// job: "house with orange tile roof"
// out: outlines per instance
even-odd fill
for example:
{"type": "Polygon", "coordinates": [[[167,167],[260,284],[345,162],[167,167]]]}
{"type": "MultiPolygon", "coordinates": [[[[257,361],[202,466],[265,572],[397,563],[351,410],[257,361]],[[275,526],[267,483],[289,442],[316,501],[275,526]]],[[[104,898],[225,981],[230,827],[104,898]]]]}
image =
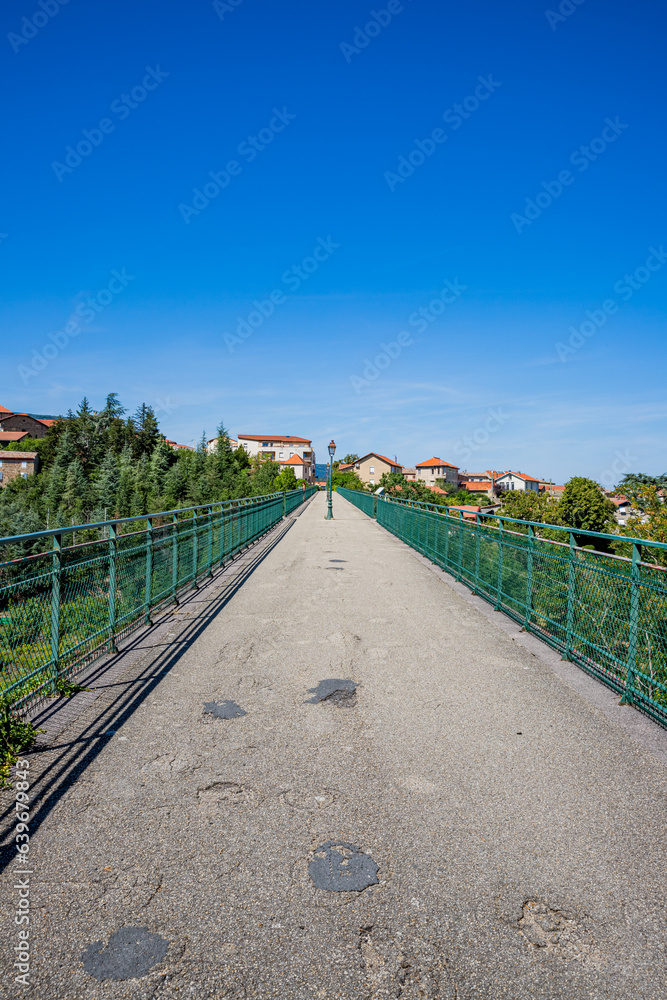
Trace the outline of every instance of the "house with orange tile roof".
{"type": "Polygon", "coordinates": [[[494,497],[493,486],[493,480],[476,481],[464,480],[460,484],[461,488],[465,489],[469,492],[478,496],[486,496],[490,498],[494,497]]]}
{"type": "Polygon", "coordinates": [[[57,421],[52,418],[39,418],[26,413],[16,413],[8,411],[7,412],[4,407],[0,409],[0,432],[24,432],[34,438],[42,438],[46,435],[48,428],[57,421]]]}
{"type": "Polygon", "coordinates": [[[363,483],[373,486],[378,485],[383,474],[401,473],[403,467],[398,463],[396,459],[392,460],[390,458],[379,453],[368,453],[356,461],[353,466],[347,466],[348,472],[352,467],[363,483]]]}
{"type": "Polygon", "coordinates": [[[458,473],[460,468],[437,457],[434,457],[416,465],[416,481],[420,482],[429,487],[436,485],[436,480],[441,479],[458,485],[459,478],[458,473]]]}
{"type": "Polygon", "coordinates": [[[0,447],[3,445],[7,445],[11,443],[19,442],[24,439],[30,436],[26,431],[8,431],[6,432],[0,432],[0,447]]]}
{"type": "Polygon", "coordinates": [[[297,479],[307,480],[310,470],[310,462],[294,454],[288,460],[283,459],[279,461],[281,472],[286,468],[292,468],[297,479]]]}

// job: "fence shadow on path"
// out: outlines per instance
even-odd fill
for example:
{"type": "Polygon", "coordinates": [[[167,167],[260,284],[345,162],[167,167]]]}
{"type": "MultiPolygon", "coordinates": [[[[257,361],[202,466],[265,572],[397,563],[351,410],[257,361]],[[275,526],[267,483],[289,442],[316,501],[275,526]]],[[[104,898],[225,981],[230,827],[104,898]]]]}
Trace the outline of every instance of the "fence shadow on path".
{"type": "MultiPolygon", "coordinates": [[[[111,684],[98,688],[103,692],[117,686],[121,689],[109,705],[96,713],[94,719],[71,741],[54,745],[37,746],[23,757],[38,765],[40,756],[49,760],[30,790],[30,837],[34,835],[63,795],[95,760],[115,734],[115,730],[126,722],[172,668],[200,637],[213,620],[293,526],[295,517],[289,516],[266,545],[253,555],[251,548],[241,555],[250,556],[237,566],[236,572],[223,584],[217,594],[194,620],[183,628],[176,639],[160,648],[159,642],[155,647],[155,653],[139,670],[137,675],[126,681],[121,676],[111,684]]],[[[0,873],[11,863],[15,854],[15,846],[12,839],[15,825],[15,808],[13,798],[0,815],[0,873]]],[[[140,644],[145,644],[157,630],[164,627],[164,621],[133,637],[117,656],[124,657],[140,644]]],[[[195,591],[181,607],[196,599],[200,592],[195,591]]],[[[233,562],[223,572],[235,569],[233,562]]],[[[106,662],[100,673],[109,666],[106,662]]]]}

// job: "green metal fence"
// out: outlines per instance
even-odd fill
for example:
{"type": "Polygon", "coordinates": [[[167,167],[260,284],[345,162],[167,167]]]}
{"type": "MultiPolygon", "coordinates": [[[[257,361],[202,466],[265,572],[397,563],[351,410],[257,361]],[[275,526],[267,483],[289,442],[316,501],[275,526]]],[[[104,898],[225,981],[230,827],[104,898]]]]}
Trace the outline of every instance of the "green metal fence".
{"type": "Polygon", "coordinates": [[[8,698],[14,706],[24,708],[57,693],[58,683],[68,678],[94,657],[116,649],[117,640],[144,622],[149,624],[151,612],[209,576],[315,493],[315,486],[298,490],[116,520],[0,539],[0,696],[8,698]]]}
{"type": "Polygon", "coordinates": [[[444,507],[360,494],[341,488],[339,494],[373,517],[369,501],[374,501],[377,522],[471,588],[475,592],[562,653],[563,659],[570,660],[621,694],[624,703],[634,705],[667,727],[667,567],[657,564],[667,551],[667,544],[520,521],[511,518],[477,516],[471,521],[444,507]],[[632,551],[632,558],[615,555],[606,550],[623,541],[632,551]],[[562,534],[562,541],[539,537],[542,532],[562,534]],[[595,550],[580,545],[594,543],[595,550]]]}

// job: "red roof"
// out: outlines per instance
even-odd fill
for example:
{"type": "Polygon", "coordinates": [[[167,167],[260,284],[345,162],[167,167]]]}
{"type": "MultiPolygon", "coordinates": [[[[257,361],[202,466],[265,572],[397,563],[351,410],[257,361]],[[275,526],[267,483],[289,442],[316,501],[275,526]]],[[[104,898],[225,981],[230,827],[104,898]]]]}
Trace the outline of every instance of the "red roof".
{"type": "Polygon", "coordinates": [[[304,460],[297,455],[292,455],[287,461],[282,461],[278,464],[285,465],[304,465],[304,460]]]}
{"type": "Polygon", "coordinates": [[[19,441],[26,437],[30,436],[27,431],[14,431],[12,432],[0,432],[0,442],[6,442],[19,441]]]}
{"type": "Polygon", "coordinates": [[[35,418],[41,423],[48,427],[50,427],[58,421],[56,419],[46,418],[35,418]]]}
{"type": "Polygon", "coordinates": [[[0,450],[0,459],[5,460],[13,460],[18,461],[33,460],[37,458],[38,454],[37,452],[18,451],[8,451],[0,450]]]}
{"type": "Polygon", "coordinates": [[[0,414],[11,414],[14,412],[13,411],[6,409],[4,406],[0,405],[0,414]]]}
{"type": "Polygon", "coordinates": [[[465,505],[457,506],[449,505],[448,510],[458,510],[464,512],[471,512],[476,513],[481,510],[481,506],[465,505]]]}
{"type": "Polygon", "coordinates": [[[441,458],[434,457],[426,462],[418,463],[416,467],[417,469],[422,468],[440,466],[446,466],[454,469],[458,469],[458,467],[442,460],[441,458]]]}
{"type": "Polygon", "coordinates": [[[360,458],[355,464],[359,464],[364,461],[368,458],[373,457],[377,458],[383,461],[391,466],[401,469],[403,468],[401,464],[394,460],[378,453],[368,453],[360,458]]]}
{"type": "Polygon", "coordinates": [[[466,481],[461,484],[469,491],[474,492],[486,492],[491,487],[491,483],[487,481],[487,482],[466,481]]]}
{"type": "Polygon", "coordinates": [[[501,475],[511,475],[515,477],[524,481],[538,482],[540,481],[526,474],[514,472],[509,470],[501,475]]]}
{"type": "Polygon", "coordinates": [[[311,444],[311,439],[306,439],[294,436],[272,435],[239,434],[238,436],[239,440],[243,439],[255,441],[280,442],[287,444],[298,443],[311,444]]]}

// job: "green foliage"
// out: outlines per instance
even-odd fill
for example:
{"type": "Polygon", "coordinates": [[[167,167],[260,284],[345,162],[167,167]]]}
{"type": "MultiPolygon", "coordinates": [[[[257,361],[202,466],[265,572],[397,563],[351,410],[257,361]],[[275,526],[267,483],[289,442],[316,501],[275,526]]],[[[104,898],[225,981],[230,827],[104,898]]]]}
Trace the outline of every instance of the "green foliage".
{"type": "Polygon", "coordinates": [[[620,493],[627,495],[629,490],[640,487],[653,486],[659,489],[663,489],[667,488],[667,473],[657,476],[652,476],[641,473],[628,473],[622,479],[617,488],[620,493]]]}
{"type": "Polygon", "coordinates": [[[354,470],[348,470],[341,472],[334,470],[332,473],[332,489],[337,489],[340,487],[356,490],[365,490],[365,484],[359,478],[354,470]]]}
{"type": "Polygon", "coordinates": [[[598,484],[593,480],[583,477],[574,477],[566,484],[558,506],[558,513],[561,523],[570,528],[601,532],[610,532],[615,527],[615,507],[602,492],[598,484]]]}
{"type": "Polygon", "coordinates": [[[440,497],[439,500],[444,506],[461,506],[465,505],[480,506],[481,504],[477,502],[479,498],[465,489],[461,488],[456,490],[445,497],[440,497]]]}
{"type": "Polygon", "coordinates": [[[295,474],[292,468],[288,466],[283,469],[283,471],[276,478],[274,481],[274,490],[286,492],[297,488],[298,484],[295,474]]]}
{"type": "MultiPolygon", "coordinates": [[[[0,491],[0,537],[24,534],[45,529],[132,516],[273,492],[280,467],[274,463],[259,462],[252,466],[243,447],[232,451],[224,425],[218,428],[217,448],[209,455],[203,439],[196,451],[182,450],[175,452],[166,442],[151,407],[143,403],[130,418],[115,393],[107,395],[103,409],[97,414],[85,396],[76,411],[57,420],[36,444],[42,464],[37,474],[25,480],[17,478],[0,491]]],[[[32,550],[24,545],[4,554],[8,558],[15,558],[32,550]]]]}
{"type": "MultiPolygon", "coordinates": [[[[625,526],[620,529],[620,534],[631,537],[667,543],[667,505],[655,485],[637,485],[625,491],[631,503],[630,515],[625,526]]],[[[643,551],[642,560],[667,567],[667,551],[645,547],[643,551]]],[[[626,556],[631,554],[631,547],[628,543],[615,546],[615,551],[626,556]]]]}
{"type": "Polygon", "coordinates": [[[62,697],[71,697],[80,692],[93,690],[88,688],[61,678],[56,683],[56,690],[58,695],[62,697]]]}
{"type": "Polygon", "coordinates": [[[504,516],[516,519],[546,524],[561,524],[559,509],[559,501],[545,493],[541,493],[531,490],[511,490],[503,492],[502,499],[502,506],[498,513],[504,516]]]}
{"type": "Polygon", "coordinates": [[[384,473],[380,480],[379,485],[384,487],[385,496],[394,496],[401,499],[429,503],[441,506],[446,499],[449,503],[450,497],[446,498],[433,492],[424,484],[418,481],[412,481],[406,480],[402,473],[384,473]]]}
{"type": "Polygon", "coordinates": [[[0,703],[0,785],[6,786],[9,768],[15,763],[19,755],[33,746],[39,732],[44,732],[44,730],[34,728],[30,723],[24,722],[14,716],[11,711],[11,702],[6,698],[1,698],[0,703]]]}
{"type": "Polygon", "coordinates": [[[452,494],[457,493],[459,489],[458,485],[445,479],[436,479],[436,485],[441,489],[447,494],[452,494]]]}

